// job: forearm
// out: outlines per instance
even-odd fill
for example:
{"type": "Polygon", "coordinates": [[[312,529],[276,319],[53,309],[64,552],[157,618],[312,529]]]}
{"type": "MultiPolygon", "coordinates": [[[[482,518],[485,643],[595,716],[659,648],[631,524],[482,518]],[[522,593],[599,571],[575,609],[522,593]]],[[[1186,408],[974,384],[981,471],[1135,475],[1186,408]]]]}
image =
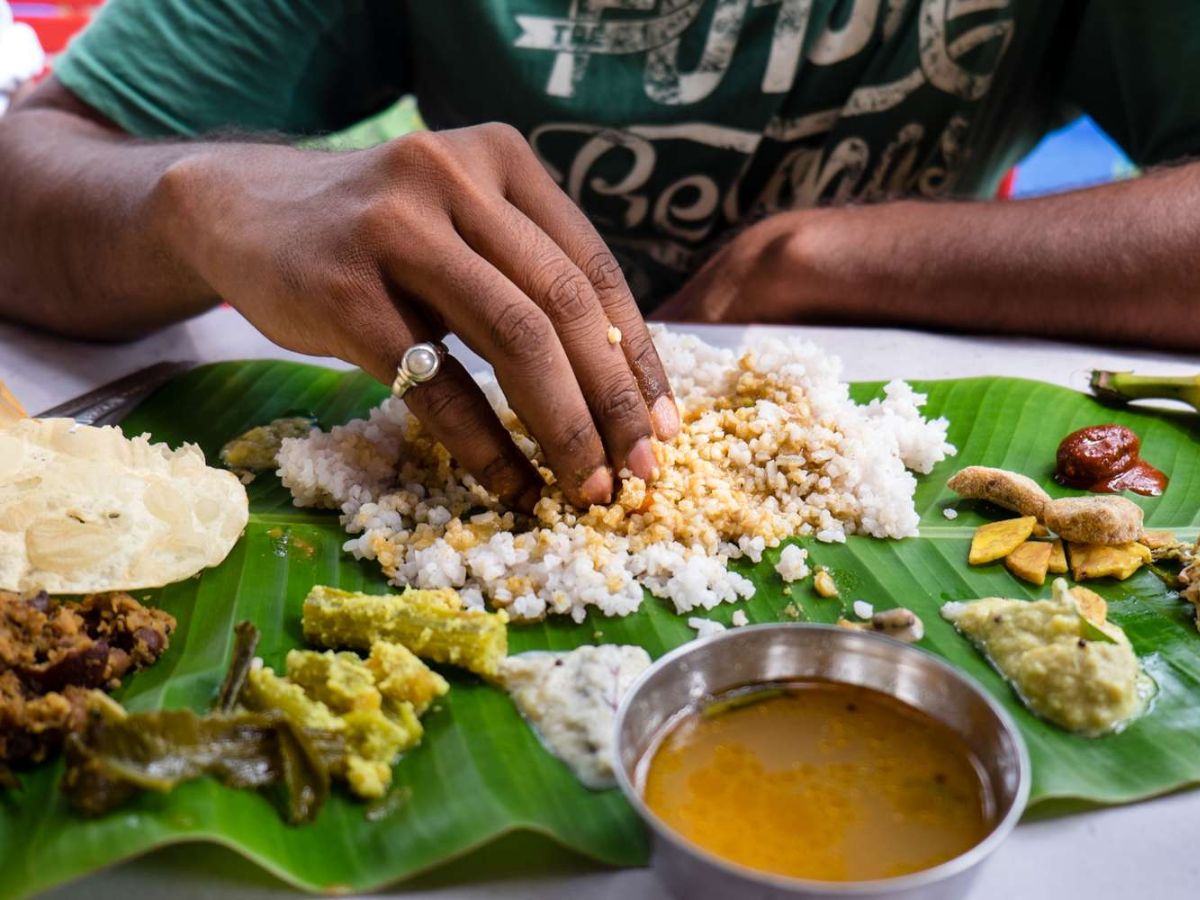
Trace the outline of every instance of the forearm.
{"type": "Polygon", "coordinates": [[[200,312],[217,301],[211,290],[179,260],[168,239],[170,214],[157,199],[157,189],[164,171],[197,148],[189,144],[143,144],[66,111],[25,106],[0,121],[0,316],[71,335],[92,338],[125,338],[200,312]]]}
{"type": "Polygon", "coordinates": [[[906,202],[825,211],[797,233],[792,252],[801,302],[788,317],[862,323],[868,322],[1131,343],[1190,350],[1200,349],[1200,316],[1196,315],[1196,287],[1200,269],[1200,167],[1191,164],[1136,180],[1052,197],[1013,202],[947,203],[906,202]]]}

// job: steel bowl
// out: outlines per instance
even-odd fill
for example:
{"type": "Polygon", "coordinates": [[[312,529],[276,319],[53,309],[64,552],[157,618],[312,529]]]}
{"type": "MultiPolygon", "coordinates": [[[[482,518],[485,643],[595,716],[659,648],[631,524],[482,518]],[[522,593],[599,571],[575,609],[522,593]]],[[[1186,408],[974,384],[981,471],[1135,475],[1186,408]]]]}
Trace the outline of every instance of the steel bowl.
{"type": "Polygon", "coordinates": [[[1025,809],[1030,787],[1030,766],[1026,746],[1011,717],[974,681],[927,652],[883,636],[831,626],[804,624],[775,624],[739,628],[690,643],[657,660],[630,689],[618,710],[616,724],[616,766],[618,781],[627,798],[650,828],[653,869],[675,896],[689,900],[717,900],[816,897],[958,898],[964,895],[979,866],[1009,834],[1025,809]],[[981,842],[963,854],[930,869],[898,877],[870,881],[833,882],[798,879],[753,870],[717,857],[675,833],[648,808],[641,797],[645,768],[662,738],[681,714],[708,699],[746,686],[779,684],[806,680],[824,680],[869,688],[890,695],[930,715],[959,733],[977,758],[993,801],[996,825],[981,842]]]}

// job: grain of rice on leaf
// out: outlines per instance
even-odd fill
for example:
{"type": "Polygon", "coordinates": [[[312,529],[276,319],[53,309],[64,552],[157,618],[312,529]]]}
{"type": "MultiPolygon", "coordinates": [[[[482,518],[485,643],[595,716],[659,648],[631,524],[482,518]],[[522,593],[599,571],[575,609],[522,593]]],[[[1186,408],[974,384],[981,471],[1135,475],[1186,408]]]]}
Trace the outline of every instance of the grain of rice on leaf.
{"type": "Polygon", "coordinates": [[[303,627],[306,640],[320,646],[335,648],[348,647],[368,652],[376,641],[388,641],[402,644],[418,656],[440,663],[461,667],[487,678],[493,678],[507,653],[507,614],[503,611],[492,613],[464,608],[456,592],[447,589],[429,590],[408,589],[403,594],[369,595],[318,585],[311,590],[303,605],[303,627]]]}

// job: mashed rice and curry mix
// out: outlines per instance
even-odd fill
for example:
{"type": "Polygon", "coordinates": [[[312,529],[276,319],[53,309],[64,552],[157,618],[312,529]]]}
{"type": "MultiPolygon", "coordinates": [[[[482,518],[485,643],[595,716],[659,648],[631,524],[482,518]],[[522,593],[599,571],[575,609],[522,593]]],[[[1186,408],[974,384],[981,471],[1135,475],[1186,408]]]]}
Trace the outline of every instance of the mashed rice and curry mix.
{"type": "MultiPolygon", "coordinates": [[[[851,535],[892,541],[918,536],[917,480],[954,454],[946,419],[923,416],[925,398],[902,381],[889,382],[871,402],[855,403],[837,362],[810,343],[767,338],[733,352],[659,329],[655,337],[681,411],[682,430],[657,448],[661,476],[650,484],[622,470],[614,502],[580,511],[566,502],[535,443],[491,378],[479,380],[504,425],[547,482],[531,516],[506,509],[434,441],[400,399],[390,397],[364,417],[322,431],[309,416],[289,416],[228,437],[219,470],[192,444],[177,448],[66,420],[16,419],[0,428],[0,780],[9,787],[64,747],[63,793],[78,814],[103,816],[144,791],[168,792],[184,782],[211,776],[232,789],[271,790],[290,824],[312,823],[332,789],[368,801],[367,816],[398,807],[393,767],[427,741],[427,722],[461,683],[505,693],[542,746],[595,791],[613,786],[613,717],[623,695],[652,661],[641,645],[604,643],[601,625],[577,649],[509,654],[509,639],[553,617],[578,624],[629,616],[648,602],[687,623],[701,637],[726,628],[711,612],[734,603],[730,626],[750,624],[744,602],[766,587],[780,597],[779,621],[804,618],[802,598],[825,604],[839,626],[922,642],[928,624],[900,597],[862,595],[858,582],[823,558],[851,535]],[[301,607],[283,609],[285,632],[304,636],[270,667],[256,653],[268,621],[238,624],[219,688],[204,707],[128,711],[107,694],[170,652],[177,621],[153,605],[154,590],[223,564],[251,519],[245,486],[261,472],[275,472],[297,507],[327,509],[345,531],[344,552],[400,590],[386,595],[345,590],[311,575],[301,607]]],[[[940,612],[990,663],[1033,714],[1082,738],[1103,740],[1145,713],[1153,699],[1153,680],[1101,597],[1078,582],[1124,578],[1151,566],[1188,600],[1199,581],[1196,549],[1173,535],[1143,530],[1141,507],[1121,495],[1128,478],[1089,479],[1084,495],[1054,499],[1028,474],[969,465],[953,475],[948,488],[995,519],[997,509],[1017,514],[979,527],[962,566],[1002,566],[1034,587],[1058,573],[1049,599],[957,597],[940,612]]],[[[1093,436],[1073,437],[1066,467],[1099,466],[1093,436]]],[[[1128,434],[1106,434],[1120,465],[1132,465],[1128,434]]]]}

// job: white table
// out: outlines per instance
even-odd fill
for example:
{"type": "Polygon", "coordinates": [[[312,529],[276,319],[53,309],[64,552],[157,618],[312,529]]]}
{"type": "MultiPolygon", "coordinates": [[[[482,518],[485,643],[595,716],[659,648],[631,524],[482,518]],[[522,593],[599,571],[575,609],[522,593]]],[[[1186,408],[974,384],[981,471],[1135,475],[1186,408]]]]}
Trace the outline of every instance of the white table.
{"type": "MultiPolygon", "coordinates": [[[[1193,900],[1200,895],[1200,856],[1195,851],[1200,815],[1200,790],[1129,806],[1021,825],[985,868],[970,896],[975,900],[1065,900],[1077,897],[1193,900]]],[[[1090,368],[1120,368],[1183,374],[1200,371],[1200,358],[1077,346],[1031,340],[984,339],[879,329],[795,328],[842,357],[848,380],[873,380],[899,377],[924,379],[986,375],[1025,376],[1082,388],[1090,368]]],[[[232,310],[221,309],[128,346],[89,345],[64,341],[0,324],[0,376],[33,414],[118,377],[161,360],[296,357],[268,343],[232,310]]],[[[293,892],[231,855],[186,847],[165,850],[59,890],[54,897],[118,898],[170,896],[176,900],[284,897],[293,892]]],[[[536,859],[508,859],[501,880],[466,884],[454,865],[389,893],[415,898],[508,898],[639,899],[663,896],[660,887],[647,870],[607,871],[558,853],[536,859]]],[[[745,333],[760,328],[709,327],[702,330],[708,341],[735,345],[745,333]]],[[[470,355],[459,345],[451,348],[466,362],[470,355]]]]}

